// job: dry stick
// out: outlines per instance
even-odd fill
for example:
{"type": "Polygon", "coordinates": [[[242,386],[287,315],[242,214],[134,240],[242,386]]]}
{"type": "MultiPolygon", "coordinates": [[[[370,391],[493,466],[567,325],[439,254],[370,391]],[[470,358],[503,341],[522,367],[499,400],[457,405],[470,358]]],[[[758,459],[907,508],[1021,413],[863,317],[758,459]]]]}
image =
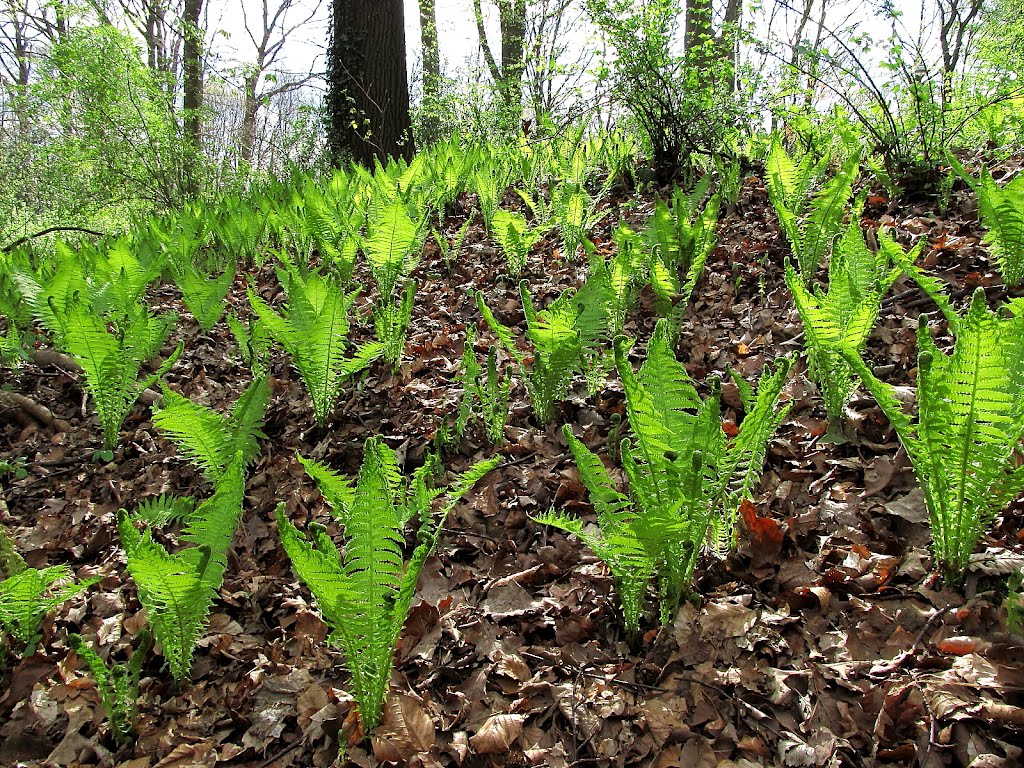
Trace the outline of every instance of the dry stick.
{"type": "Polygon", "coordinates": [[[36,402],[30,398],[14,392],[0,392],[0,419],[10,416],[27,426],[24,417],[28,417],[34,422],[46,427],[51,427],[59,431],[66,431],[68,426],[65,422],[57,418],[49,408],[36,402]]]}
{"type": "Polygon", "coordinates": [[[920,648],[923,645],[924,637],[942,616],[950,610],[952,606],[948,605],[933,612],[924,625],[916,637],[912,646],[889,664],[870,677],[877,677],[890,674],[900,669],[920,648]]]}
{"type": "Polygon", "coordinates": [[[32,234],[21,237],[1,249],[3,253],[8,253],[20,245],[32,239],[38,238],[54,232],[63,231],[73,231],[80,232],[98,237],[107,237],[105,233],[82,227],[74,226],[53,226],[32,234]]]}

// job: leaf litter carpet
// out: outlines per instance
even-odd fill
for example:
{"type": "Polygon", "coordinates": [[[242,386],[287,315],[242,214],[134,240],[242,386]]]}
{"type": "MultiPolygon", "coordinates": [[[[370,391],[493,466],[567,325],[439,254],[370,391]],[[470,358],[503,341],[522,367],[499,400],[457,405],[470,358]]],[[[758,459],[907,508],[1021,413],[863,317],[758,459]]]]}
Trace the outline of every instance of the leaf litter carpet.
{"type": "MultiPolygon", "coordinates": [[[[37,654],[11,660],[0,677],[0,766],[115,766],[139,768],[328,766],[336,760],[338,739],[349,742],[345,764],[435,766],[897,766],[998,768],[1024,765],[1024,639],[1007,633],[1002,605],[1009,566],[1024,558],[1024,503],[1006,510],[983,541],[963,589],[945,588],[931,576],[926,510],[905,456],[881,412],[862,394],[850,404],[849,443],[825,443],[825,412],[801,362],[785,390],[795,407],[771,444],[755,505],[746,506],[739,550],[725,562],[704,559],[697,571],[696,594],[660,632],[652,615],[637,648],[625,644],[608,570],[578,542],[529,519],[553,506],[593,516],[557,424],[536,426],[521,383],[514,384],[506,442],[492,450],[474,430],[444,464],[456,472],[496,450],[506,459],[460,503],[426,569],[400,642],[383,724],[363,743],[340,657],[279,544],[272,513],[279,500],[297,525],[329,518],[327,507],[295,458],[298,451],[351,476],[358,471],[364,438],[379,433],[414,468],[461,394],[455,383],[467,323],[479,327],[478,353],[493,340],[468,291],[481,290],[500,321],[525,331],[516,282],[477,221],[457,262],[447,266],[431,241],[415,274],[420,286],[403,362],[395,372],[381,363],[345,387],[328,427],[317,430],[303,385],[283,353],[275,350],[262,454],[248,476],[245,508],[221,594],[196,654],[191,680],[175,687],[158,653],[146,659],[140,693],[137,741],[115,750],[91,676],[68,648],[69,631],[97,638],[105,656],[124,661],[145,620],[115,535],[115,512],[159,493],[208,496],[199,476],[153,428],[148,407],[135,405],[111,463],[94,459],[100,433],[74,373],[31,365],[0,373],[0,384],[50,407],[68,431],[0,424],[0,460],[25,459],[26,478],[5,477],[0,516],[31,566],[69,563],[79,576],[102,575],[100,583],[47,618],[37,654]]],[[[688,309],[678,352],[700,387],[730,364],[753,382],[765,363],[801,347],[801,326],[781,276],[787,251],[761,179],[752,175],[719,223],[719,241],[688,309]]],[[[985,254],[973,196],[959,184],[943,217],[932,203],[870,197],[864,227],[892,226],[903,244],[924,237],[923,264],[945,282],[958,307],[981,284],[993,306],[1008,295],[985,254]]],[[[152,292],[154,308],[180,310],[183,320],[170,343],[183,339],[187,350],[167,378],[180,393],[218,409],[233,401],[251,378],[223,322],[203,337],[171,287],[152,292]]],[[[887,298],[866,353],[886,381],[912,386],[917,315],[937,310],[910,281],[901,278],[887,298]]],[[[559,414],[592,449],[604,453],[615,414],[625,415],[622,388],[612,376],[592,398],[581,381],[559,414]]],[[[584,264],[565,261],[553,234],[535,247],[524,272],[538,305],[582,281],[584,264]]],[[[638,228],[652,209],[651,196],[628,196],[620,191],[605,203],[609,214],[592,236],[600,251],[611,251],[610,225],[622,216],[638,228]]],[[[271,267],[238,276],[229,301],[244,314],[247,279],[273,304],[284,299],[271,267]]],[[[645,291],[627,322],[627,333],[645,341],[655,321],[652,296],[645,291]]],[[[738,393],[726,385],[724,421],[735,424],[738,393]]],[[[369,339],[371,321],[355,322],[354,340],[369,339]]],[[[453,232],[466,216],[457,211],[447,224],[453,232]]]]}

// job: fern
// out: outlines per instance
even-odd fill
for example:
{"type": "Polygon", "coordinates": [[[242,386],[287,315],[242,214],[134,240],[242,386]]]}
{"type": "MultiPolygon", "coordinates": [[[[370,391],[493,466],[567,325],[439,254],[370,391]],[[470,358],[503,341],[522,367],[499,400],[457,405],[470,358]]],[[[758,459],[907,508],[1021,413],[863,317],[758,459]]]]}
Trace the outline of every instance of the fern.
{"type": "Polygon", "coordinates": [[[502,377],[498,369],[496,347],[492,345],[489,349],[486,365],[482,367],[477,360],[474,348],[476,333],[472,326],[467,326],[465,343],[459,372],[456,377],[457,383],[461,385],[463,394],[453,422],[442,422],[435,439],[440,448],[446,449],[460,442],[475,416],[482,422],[485,435],[489,443],[496,444],[504,441],[504,430],[508,413],[508,400],[512,382],[508,376],[502,377]]]}
{"type": "Polygon", "coordinates": [[[495,212],[492,222],[494,236],[506,258],[510,275],[516,276],[520,275],[526,263],[530,251],[542,235],[539,230],[531,228],[522,214],[502,209],[495,212]]]}
{"type": "Polygon", "coordinates": [[[190,264],[176,266],[174,270],[175,281],[182,294],[183,301],[197,321],[203,334],[209,333],[225,311],[227,294],[233,284],[236,273],[236,264],[230,261],[220,276],[216,277],[199,270],[190,264]]]}
{"type": "Polygon", "coordinates": [[[1009,287],[1024,284],[1024,177],[1019,175],[1001,188],[995,181],[986,167],[982,169],[980,180],[975,180],[951,154],[947,154],[947,158],[958,175],[976,191],[982,222],[988,231],[985,239],[992,251],[1004,280],[1009,287]]]}
{"type": "Polygon", "coordinates": [[[412,313],[417,285],[414,280],[408,280],[405,285],[400,298],[394,302],[387,302],[379,304],[373,308],[374,325],[376,336],[381,345],[384,359],[395,367],[400,362],[412,313]]]}
{"type": "Polygon", "coordinates": [[[1024,317],[1019,303],[1011,303],[1013,318],[1000,318],[988,310],[982,289],[977,289],[967,313],[952,326],[956,336],[952,355],[943,354],[932,339],[923,315],[918,330],[918,377],[916,421],[905,414],[892,386],[878,380],[852,348],[843,348],[843,355],[854,368],[894,426],[909,457],[923,491],[929,513],[936,564],[951,580],[962,576],[977,542],[994,517],[1024,490],[1024,470],[1016,459],[1024,430],[1024,363],[1024,317]]]}
{"type": "Polygon", "coordinates": [[[143,310],[133,316],[119,334],[111,334],[104,319],[82,303],[77,294],[68,298],[63,307],[51,300],[51,309],[59,328],[62,347],[82,367],[86,386],[94,400],[98,419],[102,428],[106,449],[112,449],[117,444],[121,425],[141,392],[154,384],[177,360],[183,349],[182,344],[151,374],[138,378],[142,363],[154,356],[165,341],[176,319],[174,315],[154,316],[143,310]]]}
{"type": "Polygon", "coordinates": [[[399,201],[379,207],[372,215],[367,237],[363,239],[363,247],[370,269],[378,288],[378,305],[389,302],[405,277],[411,270],[419,256],[425,232],[425,217],[416,222],[409,214],[408,207],[399,201]]]}
{"type": "Polygon", "coordinates": [[[798,216],[802,215],[808,202],[810,190],[822,175],[830,160],[828,152],[817,157],[808,152],[801,158],[799,163],[795,162],[786,151],[778,133],[773,134],[765,164],[767,185],[770,199],[776,209],[783,207],[798,216]]]}
{"type": "Polygon", "coordinates": [[[388,685],[395,643],[401,633],[423,564],[435,546],[444,520],[459,498],[499,462],[495,459],[478,463],[458,479],[448,493],[438,516],[430,515],[430,502],[443,491],[427,488],[425,474],[433,465],[406,483],[399,472],[395,454],[377,437],[365,442],[363,462],[354,491],[349,484],[318,463],[303,462],[320,487],[344,529],[345,547],[339,551],[321,526],[310,525],[312,541],[303,536],[285,516],[283,503],[277,507],[277,522],[283,545],[298,575],[309,588],[326,623],[332,629],[330,639],[342,648],[352,679],[353,693],[358,703],[364,733],[376,727],[388,685]],[[409,562],[403,563],[403,524],[414,517],[419,519],[418,544],[409,562]]]}
{"type": "Polygon", "coordinates": [[[661,200],[656,201],[655,212],[648,221],[644,237],[648,245],[647,267],[651,286],[657,300],[657,309],[660,315],[670,320],[673,336],[677,334],[690,297],[700,278],[707,259],[717,242],[715,235],[719,210],[719,197],[714,195],[700,212],[697,207],[707,188],[710,178],[706,176],[707,181],[688,195],[678,188],[674,191],[671,207],[661,200]]]}
{"type": "Polygon", "coordinates": [[[647,359],[635,374],[626,356],[629,344],[623,336],[615,340],[615,360],[626,394],[627,413],[634,438],[621,441],[619,451],[629,493],[619,492],[600,459],[574,437],[568,424],[563,430],[597,514],[599,532],[588,531],[576,517],[552,511],[535,519],[578,536],[609,565],[621,601],[625,627],[631,639],[637,638],[646,589],[653,579],[657,585],[660,618],[662,625],[672,622],[682,596],[690,585],[696,561],[710,531],[731,543],[735,511],[743,499],[749,498],[758,479],[766,444],[789,409],[777,407],[778,396],[791,364],[788,359],[762,376],[757,395],[750,389],[749,413],[737,437],[727,443],[720,422],[720,389],[714,381],[711,397],[703,401],[673,352],[667,320],[659,321],[648,347],[647,359]]]}
{"type": "Polygon", "coordinates": [[[317,423],[321,426],[325,425],[336,401],[343,379],[364,368],[384,351],[380,345],[366,345],[351,358],[345,356],[349,328],[348,313],[359,289],[346,294],[336,281],[314,272],[304,275],[293,266],[284,274],[288,301],[284,316],[278,314],[249,288],[248,295],[254,311],[269,333],[290,355],[310,394],[317,423]]]}
{"type": "Polygon", "coordinates": [[[473,212],[470,213],[463,225],[457,230],[453,239],[449,242],[448,237],[434,229],[432,233],[441,253],[442,258],[449,271],[452,269],[461,252],[465,239],[473,220],[473,212]]]}
{"type": "Polygon", "coordinates": [[[88,579],[81,582],[75,582],[70,568],[64,564],[40,569],[25,567],[15,570],[8,565],[11,571],[6,579],[0,582],[0,626],[21,645],[31,647],[39,640],[40,626],[47,613],[97,582],[99,578],[88,579]]]}
{"type": "Polygon", "coordinates": [[[565,398],[574,375],[590,366],[599,358],[602,342],[606,339],[611,292],[606,272],[594,271],[578,292],[566,291],[545,310],[536,311],[531,300],[525,280],[519,286],[528,327],[527,336],[534,348],[532,367],[527,368],[525,355],[518,349],[508,328],[499,323],[486,305],[481,294],[477,293],[477,304],[485,320],[519,366],[537,419],[546,424],[555,418],[555,403],[565,398]]]}
{"type": "Polygon", "coordinates": [[[848,158],[835,176],[821,186],[820,190],[808,199],[806,205],[797,204],[788,196],[778,192],[772,195],[770,186],[770,198],[797,261],[803,282],[808,285],[822,261],[831,253],[835,242],[843,232],[847,207],[859,169],[860,153],[854,153],[848,158]]]}
{"type": "Polygon", "coordinates": [[[737,521],[741,504],[751,499],[760,479],[768,443],[791,410],[791,402],[779,406],[779,399],[794,360],[788,357],[781,359],[774,369],[765,367],[755,388],[751,386],[731,368],[728,372],[740,389],[745,414],[739,425],[739,432],[728,441],[718,469],[718,484],[714,493],[720,500],[720,513],[712,522],[711,547],[721,556],[734,549],[737,543],[737,521]]]}
{"type": "Polygon", "coordinates": [[[114,737],[118,744],[125,745],[131,742],[134,735],[139,683],[143,661],[152,644],[152,635],[143,631],[138,644],[131,654],[127,664],[113,664],[108,666],[90,644],[86,643],[79,634],[69,634],[69,642],[76,654],[85,661],[96,682],[102,705],[107,715],[114,737]]]}
{"type": "Polygon", "coordinates": [[[838,246],[829,265],[829,284],[827,294],[820,290],[808,291],[790,263],[786,264],[785,278],[803,323],[811,375],[820,385],[829,422],[829,439],[842,441],[845,409],[856,388],[857,378],[839,350],[840,346],[862,351],[875,324],[882,298],[903,270],[902,266],[890,266],[895,259],[898,264],[912,264],[921,247],[920,243],[909,253],[904,253],[901,247],[883,231],[879,232],[879,251],[872,254],[866,244],[856,215],[838,246]]]}
{"type": "Polygon", "coordinates": [[[265,325],[256,317],[250,317],[246,325],[234,315],[229,313],[225,319],[243,358],[250,368],[255,378],[264,377],[268,372],[269,352],[272,339],[265,325]]]}
{"type": "Polygon", "coordinates": [[[182,454],[197,465],[212,484],[217,484],[236,454],[241,452],[244,464],[249,464],[259,453],[258,439],[266,436],[260,431],[262,421],[270,396],[270,388],[265,378],[258,378],[251,382],[227,414],[221,415],[176,393],[165,386],[161,405],[154,413],[153,420],[156,427],[177,443],[182,454]]]}
{"type": "Polygon", "coordinates": [[[243,458],[240,452],[221,477],[211,498],[197,507],[186,519],[182,538],[193,545],[172,554],[154,539],[151,527],[140,533],[135,526],[135,519],[122,509],[118,515],[118,528],[128,561],[128,570],[137,585],[140,600],[146,609],[147,619],[176,681],[188,677],[195,645],[200,638],[212,605],[222,583],[227,561],[227,552],[241,513],[244,491],[243,458]]]}

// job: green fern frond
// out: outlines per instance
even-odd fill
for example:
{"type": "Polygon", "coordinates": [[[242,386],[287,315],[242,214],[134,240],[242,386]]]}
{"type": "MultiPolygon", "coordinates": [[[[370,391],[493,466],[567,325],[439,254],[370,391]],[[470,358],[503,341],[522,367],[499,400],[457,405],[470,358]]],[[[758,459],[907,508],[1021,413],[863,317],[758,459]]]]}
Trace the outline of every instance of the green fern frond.
{"type": "Polygon", "coordinates": [[[304,277],[294,268],[286,274],[288,303],[284,317],[278,314],[249,288],[249,298],[253,309],[270,334],[289,353],[311,396],[316,420],[321,426],[325,424],[334,406],[343,380],[347,374],[345,352],[349,328],[348,313],[359,292],[358,288],[346,294],[335,281],[313,272],[304,277]]]}
{"type": "Polygon", "coordinates": [[[154,425],[176,443],[184,456],[195,463],[211,483],[217,483],[237,452],[242,452],[244,463],[249,464],[260,452],[257,440],[263,436],[261,429],[263,416],[270,398],[270,388],[265,378],[257,378],[252,381],[226,415],[219,414],[164,387],[162,403],[153,416],[154,425]]]}
{"type": "Polygon", "coordinates": [[[1000,318],[988,310],[982,289],[975,293],[966,315],[955,326],[956,337],[952,355],[945,355],[932,341],[924,316],[919,327],[917,419],[913,421],[903,410],[891,386],[879,381],[851,349],[843,352],[892,423],[911,460],[928,507],[937,565],[951,578],[960,578],[982,533],[1005,505],[1024,492],[1024,470],[1016,465],[1015,456],[1024,433],[1024,407],[1020,395],[1024,381],[1024,325],[1019,318],[1000,318]]]}
{"type": "Polygon", "coordinates": [[[134,735],[139,682],[143,660],[152,644],[152,637],[147,631],[140,636],[138,645],[132,652],[127,664],[107,664],[90,644],[86,643],[80,635],[73,633],[69,634],[69,643],[76,654],[85,661],[96,682],[103,708],[107,715],[115,739],[120,746],[130,743],[134,735]]]}
{"type": "Polygon", "coordinates": [[[160,644],[174,679],[181,680],[188,676],[195,646],[200,638],[214,600],[222,583],[227,561],[227,555],[241,512],[244,494],[243,457],[238,453],[219,480],[213,496],[198,506],[186,519],[182,538],[194,545],[173,554],[153,539],[151,528],[141,532],[134,526],[137,518],[122,510],[118,513],[118,529],[128,562],[128,570],[139,589],[139,598],[146,610],[148,623],[160,644]]]}
{"type": "Polygon", "coordinates": [[[30,646],[37,641],[41,624],[47,613],[88,588],[100,579],[96,578],[75,582],[70,568],[64,564],[41,569],[25,568],[10,575],[0,583],[0,624],[16,641],[25,646],[30,646]]]}
{"type": "Polygon", "coordinates": [[[173,316],[155,317],[144,311],[136,313],[127,323],[120,336],[111,333],[104,318],[98,316],[77,297],[71,297],[66,305],[58,308],[54,301],[52,309],[61,329],[60,335],[64,351],[73,357],[83,370],[86,386],[94,399],[98,419],[103,429],[105,445],[109,450],[116,445],[121,425],[139,394],[162,376],[176,361],[183,349],[181,345],[162,363],[155,373],[141,379],[137,378],[142,364],[156,353],[165,341],[175,320],[173,316]]]}
{"type": "Polygon", "coordinates": [[[283,504],[278,507],[276,515],[282,542],[296,571],[313,594],[320,611],[344,653],[364,729],[368,733],[378,722],[390,675],[394,646],[403,627],[422,566],[435,544],[441,523],[458,498],[496,463],[478,464],[454,483],[442,508],[441,520],[423,522],[428,503],[437,495],[426,488],[426,477],[433,467],[421,470],[408,485],[399,473],[396,456],[378,437],[365,442],[363,463],[354,489],[321,464],[302,460],[330,503],[337,500],[350,506],[335,513],[344,526],[345,546],[340,551],[321,529],[312,531],[312,542],[303,537],[284,515],[283,504]],[[421,518],[420,543],[408,565],[402,562],[403,522],[414,517],[421,518]]]}
{"type": "Polygon", "coordinates": [[[223,314],[226,307],[226,296],[234,281],[236,274],[236,264],[230,261],[221,274],[215,277],[198,270],[191,263],[175,269],[175,282],[182,294],[183,301],[199,324],[202,333],[209,333],[223,314]]]}

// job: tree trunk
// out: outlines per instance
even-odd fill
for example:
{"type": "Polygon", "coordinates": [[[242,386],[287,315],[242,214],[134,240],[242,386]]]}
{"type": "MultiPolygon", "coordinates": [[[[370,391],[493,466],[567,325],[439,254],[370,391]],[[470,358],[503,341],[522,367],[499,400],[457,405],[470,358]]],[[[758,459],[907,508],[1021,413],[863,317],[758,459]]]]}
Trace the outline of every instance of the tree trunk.
{"type": "Polygon", "coordinates": [[[687,57],[690,64],[700,70],[704,70],[709,63],[710,53],[708,49],[708,44],[713,38],[711,13],[712,9],[710,0],[687,0],[685,13],[684,44],[687,57]]]}
{"type": "Polygon", "coordinates": [[[501,39],[501,66],[499,67],[486,36],[482,10],[481,0],[474,0],[474,13],[481,49],[492,78],[508,111],[518,118],[521,112],[521,87],[524,68],[524,58],[526,23],[526,0],[496,0],[499,13],[499,28],[501,39]]]}
{"type": "Polygon", "coordinates": [[[375,158],[385,163],[388,157],[411,158],[413,154],[406,62],[403,0],[333,0],[332,32],[328,56],[328,110],[330,122],[328,139],[335,162],[339,164],[347,153],[360,164],[371,166],[375,158]]]}
{"type": "Polygon", "coordinates": [[[422,122],[423,139],[428,142],[437,140],[439,131],[439,121],[437,113],[440,93],[440,53],[437,29],[436,0],[418,0],[421,35],[423,89],[421,109],[425,112],[422,122]]]}
{"type": "Polygon", "coordinates": [[[185,138],[189,146],[191,157],[189,161],[190,166],[186,183],[189,193],[194,194],[197,188],[197,181],[195,177],[195,160],[201,148],[201,129],[202,119],[201,112],[203,96],[202,61],[202,31],[200,27],[203,0],[184,0],[182,23],[183,42],[182,57],[183,85],[183,117],[185,138]]]}
{"type": "Polygon", "coordinates": [[[252,166],[255,152],[256,121],[260,103],[256,90],[260,76],[258,72],[245,78],[244,87],[244,95],[243,114],[240,139],[240,146],[241,158],[247,165],[252,166]]]}

